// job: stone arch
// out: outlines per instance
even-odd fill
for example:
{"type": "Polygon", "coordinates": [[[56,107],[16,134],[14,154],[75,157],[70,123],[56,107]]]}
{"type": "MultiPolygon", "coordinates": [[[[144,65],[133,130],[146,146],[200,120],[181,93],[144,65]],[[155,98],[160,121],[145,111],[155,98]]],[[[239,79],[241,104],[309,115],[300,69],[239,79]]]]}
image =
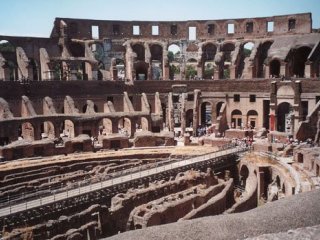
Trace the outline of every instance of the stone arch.
{"type": "Polygon", "coordinates": [[[186,52],[197,52],[198,50],[198,46],[196,44],[192,43],[191,44],[190,43],[186,49],[186,52]]]}
{"type": "Polygon", "coordinates": [[[2,57],[6,62],[0,69],[0,79],[15,81],[18,77],[18,68],[16,52],[16,47],[10,42],[6,40],[1,40],[0,38],[0,61],[2,57]]]}
{"type": "Polygon", "coordinates": [[[18,136],[26,140],[34,141],[35,139],[35,133],[33,124],[29,122],[24,122],[19,126],[18,131],[18,136]]]}
{"type": "Polygon", "coordinates": [[[249,110],[247,113],[247,124],[248,126],[246,127],[252,128],[256,128],[258,124],[258,112],[255,110],[249,110]]]}
{"type": "Polygon", "coordinates": [[[292,123],[293,125],[292,118],[292,106],[287,102],[281,102],[277,107],[277,131],[291,133],[292,129],[292,123]]]}
{"type": "Polygon", "coordinates": [[[272,59],[274,60],[270,61],[269,66],[270,70],[269,74],[272,78],[276,77],[277,79],[280,75],[280,71],[281,65],[280,60],[276,59],[272,59]]]}
{"type": "Polygon", "coordinates": [[[212,79],[214,75],[214,71],[216,66],[214,60],[217,51],[217,47],[215,44],[211,43],[206,43],[206,44],[202,46],[202,60],[201,58],[202,66],[202,74],[204,79],[212,79]]]}
{"type": "Polygon", "coordinates": [[[55,137],[55,128],[54,124],[50,121],[46,121],[41,124],[41,138],[45,138],[54,139],[55,137]]]}
{"type": "Polygon", "coordinates": [[[148,131],[149,129],[149,122],[147,118],[145,117],[141,117],[140,121],[141,125],[142,126],[140,126],[143,131],[148,131]]]}
{"type": "Polygon", "coordinates": [[[303,46],[296,49],[293,49],[292,60],[292,66],[290,70],[291,74],[291,76],[301,77],[301,78],[305,77],[305,65],[308,59],[308,57],[312,49],[310,47],[306,46],[303,46]]]}
{"type": "Polygon", "coordinates": [[[136,43],[132,45],[132,49],[135,54],[136,54],[135,61],[143,61],[144,63],[145,59],[145,46],[144,48],[143,44],[139,43],[136,43]]]}
{"type": "Polygon", "coordinates": [[[74,138],[75,136],[75,129],[73,121],[69,119],[67,119],[63,121],[60,128],[60,133],[61,133],[60,135],[71,138],[74,138]]]}
{"type": "Polygon", "coordinates": [[[129,118],[123,117],[119,119],[118,124],[118,133],[124,134],[125,135],[129,137],[131,137],[131,120],[129,118]]]}
{"type": "Polygon", "coordinates": [[[242,123],[242,112],[240,110],[236,109],[231,112],[231,128],[242,128],[243,124],[242,123]]]}
{"type": "Polygon", "coordinates": [[[28,74],[28,78],[31,80],[40,80],[40,78],[41,74],[39,74],[40,72],[40,67],[38,63],[35,59],[31,58],[29,58],[28,74]]]}
{"type": "Polygon", "coordinates": [[[221,101],[217,103],[216,106],[216,117],[219,117],[221,108],[224,103],[224,102],[221,101]]]}
{"type": "Polygon", "coordinates": [[[178,44],[174,43],[173,43],[168,46],[168,53],[169,71],[169,78],[172,80],[176,79],[181,78],[180,73],[180,64],[179,59],[181,55],[181,48],[178,44]]]}
{"type": "Polygon", "coordinates": [[[148,72],[149,64],[145,63],[147,62],[139,61],[134,64],[135,74],[136,80],[147,80],[148,78],[148,72]]]}
{"type": "Polygon", "coordinates": [[[226,79],[230,78],[230,67],[232,64],[232,53],[235,49],[235,44],[232,42],[227,42],[223,44],[221,48],[222,56],[219,65],[219,78],[222,79],[226,79]]]}
{"type": "Polygon", "coordinates": [[[157,44],[153,44],[150,46],[151,60],[151,67],[152,79],[155,80],[159,80],[162,78],[163,74],[162,70],[163,68],[163,48],[161,45],[157,44]]]}
{"type": "Polygon", "coordinates": [[[99,135],[108,135],[113,133],[112,130],[112,120],[108,118],[104,118],[99,121],[99,135]]]}
{"type": "Polygon", "coordinates": [[[273,41],[267,41],[263,43],[258,47],[257,53],[256,64],[257,68],[256,69],[256,77],[260,78],[264,78],[266,74],[265,73],[265,66],[268,55],[269,50],[271,46],[273,43],[273,41]]]}
{"type": "MultiPolygon", "coordinates": [[[[88,103],[84,105],[83,105],[82,109],[82,113],[90,113],[92,109],[90,109],[90,105],[88,103]]],[[[93,109],[95,113],[96,113],[100,112],[98,110],[98,108],[96,104],[93,104],[93,109]]]]}
{"type": "Polygon", "coordinates": [[[245,77],[250,78],[254,77],[251,75],[253,74],[249,75],[249,68],[252,67],[252,74],[254,71],[254,66],[250,60],[250,56],[255,44],[253,41],[249,41],[249,40],[242,43],[240,49],[240,53],[238,57],[238,62],[236,68],[236,78],[243,78],[245,77]]]}
{"type": "Polygon", "coordinates": [[[201,116],[200,114],[201,118],[201,122],[200,120],[202,126],[207,126],[211,125],[212,121],[212,104],[209,102],[203,102],[201,105],[201,112],[200,110],[201,116]]]}

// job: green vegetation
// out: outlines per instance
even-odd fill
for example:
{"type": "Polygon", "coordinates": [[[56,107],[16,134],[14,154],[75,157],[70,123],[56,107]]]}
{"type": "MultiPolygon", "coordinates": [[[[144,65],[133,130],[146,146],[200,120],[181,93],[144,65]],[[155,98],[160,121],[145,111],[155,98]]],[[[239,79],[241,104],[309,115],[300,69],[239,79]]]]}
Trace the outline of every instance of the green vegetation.
{"type": "Polygon", "coordinates": [[[8,42],[1,42],[0,40],[0,52],[15,52],[15,47],[11,44],[8,42]]]}
{"type": "Polygon", "coordinates": [[[197,74],[197,70],[193,67],[195,66],[189,65],[187,65],[186,68],[186,79],[194,78],[197,74]]]}

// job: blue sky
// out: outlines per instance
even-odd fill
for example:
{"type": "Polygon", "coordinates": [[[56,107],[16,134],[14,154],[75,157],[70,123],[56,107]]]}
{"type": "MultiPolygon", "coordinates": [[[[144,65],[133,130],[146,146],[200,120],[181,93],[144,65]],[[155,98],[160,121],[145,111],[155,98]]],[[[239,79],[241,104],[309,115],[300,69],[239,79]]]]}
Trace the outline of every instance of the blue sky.
{"type": "Polygon", "coordinates": [[[320,0],[1,0],[0,9],[0,35],[29,36],[34,36],[49,37],[55,17],[84,18],[90,19],[113,20],[169,20],[218,19],[246,18],[278,15],[307,12],[311,12],[313,17],[313,28],[320,28],[320,0]]]}

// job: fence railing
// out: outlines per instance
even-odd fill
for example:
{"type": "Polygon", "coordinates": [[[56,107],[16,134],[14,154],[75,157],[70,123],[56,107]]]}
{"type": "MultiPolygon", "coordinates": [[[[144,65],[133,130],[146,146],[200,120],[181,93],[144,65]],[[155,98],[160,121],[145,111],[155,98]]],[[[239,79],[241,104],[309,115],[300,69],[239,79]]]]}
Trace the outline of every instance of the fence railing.
{"type": "Polygon", "coordinates": [[[247,151],[248,147],[241,147],[233,145],[229,145],[228,147],[223,147],[223,149],[215,152],[198,156],[178,161],[172,161],[164,163],[160,163],[151,168],[145,169],[138,168],[131,172],[129,171],[112,174],[109,179],[100,181],[95,183],[90,183],[82,187],[79,183],[76,188],[68,189],[62,188],[50,189],[49,195],[45,196],[37,194],[32,198],[24,199],[24,202],[17,203],[12,199],[0,199],[2,206],[0,209],[0,217],[23,211],[65,199],[94,191],[100,190],[108,187],[125,183],[130,181],[157,174],[163,172],[210,160],[229,155],[247,151]]]}

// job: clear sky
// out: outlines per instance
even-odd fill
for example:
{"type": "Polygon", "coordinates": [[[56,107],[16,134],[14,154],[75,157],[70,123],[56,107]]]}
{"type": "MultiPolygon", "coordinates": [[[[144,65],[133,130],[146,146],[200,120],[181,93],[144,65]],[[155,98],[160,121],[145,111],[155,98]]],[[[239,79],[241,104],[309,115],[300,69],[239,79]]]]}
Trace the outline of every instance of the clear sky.
{"type": "Polygon", "coordinates": [[[168,20],[219,19],[248,18],[308,12],[312,12],[313,22],[313,28],[320,28],[320,0],[0,0],[0,35],[31,36],[49,37],[55,17],[96,19],[107,20],[168,20]]]}

